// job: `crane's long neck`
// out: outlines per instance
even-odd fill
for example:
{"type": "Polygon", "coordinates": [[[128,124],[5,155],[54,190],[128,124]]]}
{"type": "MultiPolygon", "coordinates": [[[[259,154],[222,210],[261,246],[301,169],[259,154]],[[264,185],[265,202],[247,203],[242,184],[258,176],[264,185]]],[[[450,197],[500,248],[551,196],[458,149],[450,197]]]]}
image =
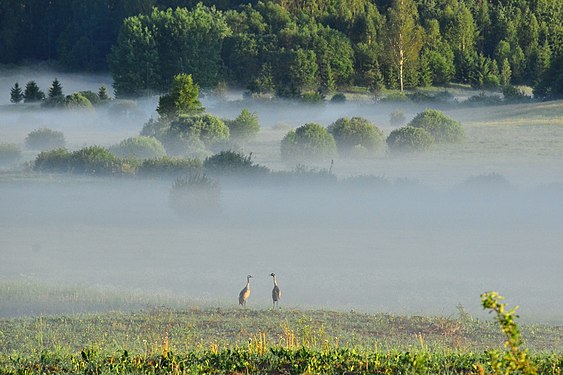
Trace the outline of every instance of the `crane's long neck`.
{"type": "Polygon", "coordinates": [[[250,286],[250,279],[251,278],[247,277],[247,281],[246,288],[249,288],[250,286]]]}
{"type": "Polygon", "coordinates": [[[277,282],[275,274],[273,277],[274,286],[277,286],[277,282]]]}

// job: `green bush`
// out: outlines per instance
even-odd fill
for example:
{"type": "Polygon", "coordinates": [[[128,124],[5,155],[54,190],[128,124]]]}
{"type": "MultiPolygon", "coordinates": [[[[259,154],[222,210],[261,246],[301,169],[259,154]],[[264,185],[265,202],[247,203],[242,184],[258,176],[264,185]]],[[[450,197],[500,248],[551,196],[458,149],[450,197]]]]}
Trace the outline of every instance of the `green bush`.
{"type": "Polygon", "coordinates": [[[341,93],[335,93],[331,99],[331,103],[342,103],[346,102],[347,98],[346,98],[345,94],[341,93]]]}
{"type": "Polygon", "coordinates": [[[325,128],[318,124],[313,123],[309,123],[287,133],[281,142],[280,147],[282,160],[289,162],[313,160],[326,160],[335,156],[337,150],[334,138],[325,128]]]}
{"type": "Polygon", "coordinates": [[[260,130],[260,125],[256,113],[250,113],[246,108],[241,111],[239,116],[233,120],[226,120],[225,123],[228,126],[230,134],[230,138],[234,143],[243,144],[254,139],[260,130]]]}
{"type": "Polygon", "coordinates": [[[170,124],[169,132],[173,135],[179,135],[185,139],[196,138],[200,140],[207,147],[213,148],[213,147],[224,144],[229,138],[230,133],[228,128],[222,120],[215,116],[208,114],[197,114],[199,115],[185,116],[181,116],[175,121],[170,124]]]}
{"type": "Polygon", "coordinates": [[[22,153],[19,146],[15,144],[0,144],[0,166],[10,166],[20,161],[22,157],[22,153]]]}
{"type": "Polygon", "coordinates": [[[86,147],[72,153],[70,159],[70,167],[72,172],[96,175],[112,174],[121,171],[121,165],[115,156],[108,150],[99,146],[92,146],[90,147],[86,147]]]}
{"type": "Polygon", "coordinates": [[[144,159],[152,159],[161,158],[166,155],[166,150],[160,141],[153,137],[143,136],[135,137],[124,140],[117,145],[110,147],[111,152],[118,157],[141,160],[144,159]]]}
{"type": "Polygon", "coordinates": [[[41,152],[36,158],[34,162],[34,169],[38,171],[45,172],[61,172],[59,173],[69,172],[71,168],[71,160],[72,154],[63,148],[57,148],[57,149],[46,151],[41,152]]]}
{"type": "Polygon", "coordinates": [[[464,136],[464,130],[460,123],[445,115],[441,111],[433,109],[428,109],[418,114],[408,125],[412,127],[424,129],[430,133],[436,143],[441,143],[460,142],[464,136]]]}
{"type": "Polygon", "coordinates": [[[507,85],[503,87],[502,92],[504,99],[505,102],[515,103],[520,102],[524,102],[531,101],[531,97],[526,95],[522,90],[517,87],[511,85],[507,85]]]}
{"type": "Polygon", "coordinates": [[[360,146],[370,154],[382,148],[384,144],[384,134],[380,129],[366,119],[359,117],[352,118],[343,118],[339,119],[327,128],[328,132],[333,135],[339,154],[348,156],[355,152],[360,154],[363,152],[356,146],[360,146]]]}
{"type": "Polygon", "coordinates": [[[192,172],[186,176],[177,178],[171,189],[169,197],[169,205],[180,216],[195,218],[195,219],[214,214],[220,211],[220,201],[221,191],[220,187],[216,181],[210,179],[204,174],[200,172],[192,172]]]}
{"type": "Polygon", "coordinates": [[[56,131],[46,128],[42,128],[33,131],[28,134],[25,140],[25,144],[28,149],[44,151],[45,150],[60,148],[65,146],[65,140],[63,132],[56,131]]]}
{"type": "Polygon", "coordinates": [[[392,131],[388,137],[386,142],[390,150],[394,152],[418,152],[427,151],[433,143],[433,137],[425,129],[408,126],[405,126],[392,131]]]}
{"type": "Polygon", "coordinates": [[[320,104],[324,102],[324,98],[322,94],[317,92],[306,92],[302,94],[301,94],[300,98],[303,103],[310,104],[320,104]]]}
{"type": "Polygon", "coordinates": [[[115,156],[106,149],[99,146],[90,146],[71,153],[62,148],[41,152],[36,158],[34,162],[34,169],[43,172],[68,172],[97,175],[111,174],[122,171],[123,166],[115,156]]]}
{"type": "Polygon", "coordinates": [[[389,94],[381,99],[381,101],[386,102],[409,102],[410,100],[408,96],[404,93],[400,92],[395,92],[389,94]]]}
{"type": "Polygon", "coordinates": [[[202,163],[199,159],[177,158],[171,158],[166,156],[158,159],[147,159],[142,161],[137,170],[138,175],[143,176],[174,176],[185,175],[200,170],[202,167],[202,163]]]}
{"type": "Polygon", "coordinates": [[[203,165],[206,171],[213,173],[226,174],[230,173],[243,174],[265,174],[269,171],[266,167],[255,164],[252,160],[252,154],[247,156],[241,153],[230,151],[220,151],[222,152],[209,157],[204,161],[203,165]]]}
{"type": "Polygon", "coordinates": [[[461,104],[468,106],[472,106],[497,105],[502,104],[502,100],[500,96],[496,95],[487,95],[482,91],[480,94],[472,96],[465,100],[461,104]]]}
{"type": "Polygon", "coordinates": [[[94,106],[98,105],[101,101],[101,100],[97,93],[93,92],[88,90],[89,91],[81,91],[77,93],[79,94],[86,98],[94,106]]]}
{"type": "Polygon", "coordinates": [[[93,109],[93,106],[91,102],[85,96],[80,93],[74,93],[72,94],[67,96],[65,100],[66,107],[69,109],[93,109]]]}

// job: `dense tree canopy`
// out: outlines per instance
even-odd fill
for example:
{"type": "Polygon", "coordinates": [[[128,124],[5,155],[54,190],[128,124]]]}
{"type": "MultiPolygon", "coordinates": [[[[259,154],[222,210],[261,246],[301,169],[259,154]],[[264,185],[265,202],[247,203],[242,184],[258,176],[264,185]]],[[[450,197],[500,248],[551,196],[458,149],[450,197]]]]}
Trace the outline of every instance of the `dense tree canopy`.
{"type": "MultiPolygon", "coordinates": [[[[310,91],[332,92],[339,87],[353,84],[378,89],[384,85],[394,88],[461,82],[478,87],[491,87],[508,84],[547,85],[545,78],[558,71],[563,51],[563,2],[550,0],[317,0],[313,1],[281,0],[203,0],[114,0],[82,1],[4,0],[0,5],[0,63],[19,63],[24,61],[53,60],[68,70],[112,70],[117,96],[127,96],[166,91],[173,77],[180,73],[192,74],[194,81],[203,87],[212,87],[221,82],[248,88],[255,92],[297,96],[310,91]]],[[[552,88],[541,88],[537,93],[550,92],[543,97],[554,97],[552,88]]]]}

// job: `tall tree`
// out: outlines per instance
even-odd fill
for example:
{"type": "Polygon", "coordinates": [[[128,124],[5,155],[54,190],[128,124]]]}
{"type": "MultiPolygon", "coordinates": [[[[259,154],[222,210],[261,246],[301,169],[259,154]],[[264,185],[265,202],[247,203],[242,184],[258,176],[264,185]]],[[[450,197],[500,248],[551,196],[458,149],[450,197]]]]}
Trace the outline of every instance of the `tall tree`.
{"type": "Polygon", "coordinates": [[[418,14],[417,7],[413,0],[393,0],[392,6],[388,10],[388,24],[386,38],[390,62],[397,69],[400,88],[401,92],[404,91],[404,85],[405,65],[416,62],[419,56],[422,44],[423,29],[417,24],[418,14]]]}
{"type": "Polygon", "coordinates": [[[22,90],[17,81],[11,89],[10,94],[10,101],[13,103],[19,103],[24,99],[24,95],[22,90]]]}
{"type": "Polygon", "coordinates": [[[59,79],[55,78],[48,92],[48,98],[53,98],[63,96],[62,86],[58,80],[59,79]]]}
{"type": "Polygon", "coordinates": [[[45,98],[45,94],[40,90],[35,81],[29,81],[26,85],[24,95],[24,102],[29,103],[37,102],[41,101],[45,98]]]}
{"type": "Polygon", "coordinates": [[[174,77],[168,94],[161,96],[159,100],[157,111],[162,118],[171,120],[182,115],[192,115],[201,112],[203,109],[198,97],[199,93],[199,86],[193,82],[192,76],[188,74],[179,74],[174,77]]]}

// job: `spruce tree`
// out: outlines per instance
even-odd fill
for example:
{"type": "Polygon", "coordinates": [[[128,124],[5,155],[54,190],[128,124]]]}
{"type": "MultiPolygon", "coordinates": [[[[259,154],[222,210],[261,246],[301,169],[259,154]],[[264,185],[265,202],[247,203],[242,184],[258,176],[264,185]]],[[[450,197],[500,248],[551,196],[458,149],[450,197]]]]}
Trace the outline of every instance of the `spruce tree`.
{"type": "Polygon", "coordinates": [[[29,103],[43,101],[41,100],[45,99],[45,94],[40,90],[35,81],[29,81],[26,85],[24,93],[24,102],[29,103]]]}
{"type": "Polygon", "coordinates": [[[24,98],[23,92],[18,82],[16,82],[11,90],[10,97],[11,95],[10,101],[13,103],[20,103],[24,98]]]}
{"type": "Polygon", "coordinates": [[[57,97],[63,96],[62,86],[58,80],[59,79],[55,78],[50,88],[49,87],[48,98],[50,98],[51,99],[57,97]]]}
{"type": "Polygon", "coordinates": [[[104,101],[109,100],[109,96],[107,90],[108,89],[104,86],[99,87],[98,96],[100,100],[100,101],[104,101]]]}

